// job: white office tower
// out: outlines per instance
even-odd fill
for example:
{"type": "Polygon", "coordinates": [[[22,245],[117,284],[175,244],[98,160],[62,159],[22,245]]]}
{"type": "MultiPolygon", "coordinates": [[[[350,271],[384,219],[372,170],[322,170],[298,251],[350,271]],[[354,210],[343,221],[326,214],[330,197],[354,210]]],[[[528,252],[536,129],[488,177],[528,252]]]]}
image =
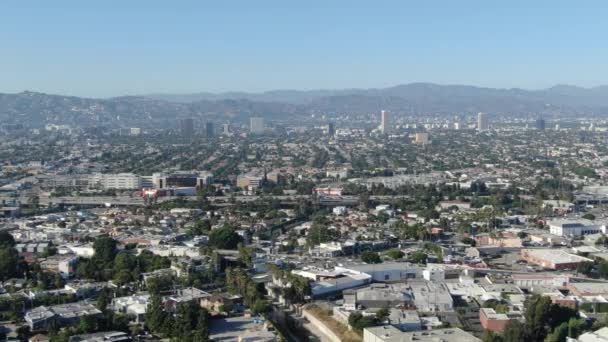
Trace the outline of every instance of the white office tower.
{"type": "Polygon", "coordinates": [[[381,114],[381,121],[380,130],[382,134],[388,134],[390,133],[392,128],[390,120],[389,112],[382,109],[381,114]]]}
{"type": "Polygon", "coordinates": [[[250,120],[250,133],[253,134],[260,134],[264,133],[264,121],[262,117],[251,117],[250,120]]]}
{"type": "Polygon", "coordinates": [[[478,114],[478,119],[477,130],[480,131],[485,131],[489,130],[489,123],[488,118],[486,113],[480,112],[478,114]]]}
{"type": "Polygon", "coordinates": [[[415,133],[415,141],[414,141],[416,144],[420,144],[425,145],[430,143],[429,134],[428,132],[419,132],[415,133]]]}

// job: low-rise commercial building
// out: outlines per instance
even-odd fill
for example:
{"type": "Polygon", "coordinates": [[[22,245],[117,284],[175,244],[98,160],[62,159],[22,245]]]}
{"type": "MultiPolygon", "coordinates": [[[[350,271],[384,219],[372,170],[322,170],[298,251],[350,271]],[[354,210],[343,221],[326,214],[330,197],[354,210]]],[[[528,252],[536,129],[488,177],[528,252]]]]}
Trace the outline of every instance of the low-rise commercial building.
{"type": "Polygon", "coordinates": [[[509,323],[514,319],[521,318],[521,314],[512,314],[511,316],[505,313],[497,313],[494,309],[490,308],[480,308],[479,315],[480,322],[483,328],[490,331],[497,333],[503,333],[509,323]]]}
{"type": "Polygon", "coordinates": [[[606,224],[603,222],[598,223],[598,222],[586,219],[559,219],[555,220],[551,220],[547,222],[551,234],[559,236],[564,236],[575,237],[592,234],[603,233],[605,234],[607,230],[606,224]]]}
{"type": "Polygon", "coordinates": [[[583,257],[567,253],[563,250],[555,249],[521,249],[521,257],[528,262],[542,267],[547,269],[560,270],[572,270],[576,269],[577,265],[583,262],[593,262],[593,260],[583,257]]]}
{"type": "Polygon", "coordinates": [[[82,317],[91,316],[97,316],[103,314],[95,305],[85,302],[78,302],[76,303],[64,304],[52,306],[40,306],[31,310],[26,312],[25,319],[31,330],[47,330],[51,325],[56,324],[59,326],[73,326],[77,325],[82,317]]]}
{"type": "Polygon", "coordinates": [[[439,329],[427,331],[403,332],[393,326],[388,325],[386,326],[370,327],[364,329],[363,338],[363,342],[407,342],[411,341],[428,342],[434,342],[438,341],[447,342],[471,342],[482,341],[473,335],[458,328],[439,329]]]}

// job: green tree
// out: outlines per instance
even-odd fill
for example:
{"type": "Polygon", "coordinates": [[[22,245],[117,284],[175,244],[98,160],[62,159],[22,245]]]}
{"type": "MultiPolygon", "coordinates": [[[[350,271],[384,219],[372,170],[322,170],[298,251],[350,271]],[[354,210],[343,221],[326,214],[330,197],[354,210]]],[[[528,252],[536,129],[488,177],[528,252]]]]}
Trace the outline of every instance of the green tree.
{"type": "Polygon", "coordinates": [[[155,332],[159,332],[163,326],[164,320],[166,315],[163,310],[160,294],[156,293],[152,293],[145,316],[145,320],[146,324],[151,331],[155,332]]]}
{"type": "Polygon", "coordinates": [[[251,307],[252,312],[255,314],[264,314],[270,312],[272,309],[272,305],[266,300],[261,299],[257,299],[253,305],[251,307]]]}
{"type": "Polygon", "coordinates": [[[121,270],[114,276],[113,281],[119,287],[124,285],[132,281],[133,281],[132,274],[127,270],[121,270]]]}
{"type": "MultiPolygon", "coordinates": [[[[527,341],[526,336],[526,330],[524,324],[517,320],[511,320],[507,325],[502,335],[502,341],[507,342],[516,342],[527,341]]],[[[541,340],[528,340],[531,341],[543,341],[541,340]]]]}
{"type": "Polygon", "coordinates": [[[205,219],[200,219],[196,221],[195,221],[194,225],[190,230],[188,235],[195,236],[207,234],[211,231],[211,223],[209,220],[205,219]]]}
{"type": "Polygon", "coordinates": [[[595,220],[596,216],[590,213],[587,213],[583,215],[582,218],[590,220],[595,220]]]}
{"type": "Polygon", "coordinates": [[[385,307],[383,307],[377,311],[375,315],[378,322],[383,322],[390,316],[390,312],[389,308],[385,307]]]}
{"type": "Polygon", "coordinates": [[[96,265],[106,268],[112,265],[116,254],[116,248],[117,244],[115,240],[109,237],[100,237],[95,240],[93,246],[95,253],[93,259],[96,265]]]}
{"type": "Polygon", "coordinates": [[[106,308],[109,303],[109,300],[108,289],[104,288],[100,291],[98,298],[97,299],[97,308],[102,311],[105,311],[106,308]]]}
{"type": "Polygon", "coordinates": [[[218,249],[236,249],[238,245],[242,240],[241,236],[237,234],[233,228],[227,225],[226,226],[213,230],[209,236],[209,246],[214,247],[218,249]]]}
{"type": "Polygon", "coordinates": [[[310,246],[315,246],[325,242],[331,241],[335,236],[334,232],[329,229],[324,223],[319,223],[313,222],[313,223],[308,231],[307,238],[307,244],[310,246]]]}
{"type": "Polygon", "coordinates": [[[461,240],[462,243],[467,244],[473,247],[477,246],[476,245],[476,240],[473,239],[469,237],[466,237],[462,239],[461,240]]]}
{"type": "Polygon", "coordinates": [[[80,318],[79,326],[78,330],[82,333],[90,333],[96,331],[97,327],[97,321],[95,317],[93,316],[84,316],[80,318]]]}
{"type": "Polygon", "coordinates": [[[588,276],[590,275],[594,267],[594,263],[592,262],[582,262],[578,264],[576,270],[577,272],[588,276]]]}
{"type": "Polygon", "coordinates": [[[412,263],[419,264],[425,264],[427,263],[428,255],[425,253],[421,251],[417,251],[412,253],[411,253],[408,258],[408,261],[412,263]]]}
{"type": "Polygon", "coordinates": [[[9,247],[11,248],[15,246],[16,243],[13,237],[8,231],[4,230],[3,230],[1,231],[0,232],[0,248],[4,248],[9,247]]]}
{"type": "Polygon", "coordinates": [[[196,314],[194,305],[190,302],[185,302],[187,303],[182,303],[177,306],[175,318],[174,332],[172,336],[180,339],[181,340],[186,340],[191,337],[192,331],[196,322],[196,314]]]}
{"type": "Polygon", "coordinates": [[[199,308],[198,314],[197,318],[196,329],[194,336],[195,337],[194,341],[196,342],[203,341],[207,341],[209,336],[209,314],[206,308],[199,308]]]}
{"type": "Polygon", "coordinates": [[[253,260],[255,256],[255,249],[253,248],[247,247],[243,247],[242,244],[239,244],[238,247],[239,254],[238,258],[239,262],[245,266],[245,267],[249,268],[253,267],[253,260]]]}
{"type": "Polygon", "coordinates": [[[551,302],[550,298],[537,295],[533,295],[524,301],[525,313],[525,328],[527,337],[531,340],[536,341],[543,341],[547,334],[547,327],[550,317],[551,302]]]}
{"type": "Polygon", "coordinates": [[[17,250],[11,247],[0,247],[0,280],[6,280],[13,277],[18,277],[23,276],[23,272],[26,272],[27,266],[19,256],[17,250]]]}
{"type": "Polygon", "coordinates": [[[399,259],[403,258],[405,255],[401,250],[397,249],[392,249],[388,251],[386,255],[392,259],[396,260],[399,259]]]}
{"type": "Polygon", "coordinates": [[[378,321],[375,315],[373,316],[364,316],[359,312],[354,312],[349,315],[348,321],[350,326],[356,331],[360,333],[362,332],[364,328],[374,326],[378,324],[378,321]]]}
{"type": "Polygon", "coordinates": [[[366,251],[361,254],[361,260],[366,263],[369,264],[375,264],[382,263],[382,260],[378,254],[378,253],[370,251],[366,251]]]}
{"type": "Polygon", "coordinates": [[[567,336],[568,336],[568,323],[562,323],[562,324],[558,326],[549,334],[545,340],[545,342],[563,342],[565,341],[567,336]]]}

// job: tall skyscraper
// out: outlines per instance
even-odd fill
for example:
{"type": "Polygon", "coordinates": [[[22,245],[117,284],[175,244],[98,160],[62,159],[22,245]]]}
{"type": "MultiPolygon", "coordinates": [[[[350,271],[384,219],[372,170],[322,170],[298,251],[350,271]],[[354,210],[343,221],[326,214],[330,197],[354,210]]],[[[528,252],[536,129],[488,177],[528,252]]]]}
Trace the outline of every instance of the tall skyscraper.
{"type": "Polygon", "coordinates": [[[536,129],[539,130],[545,130],[545,120],[541,117],[539,117],[536,121],[536,129]]]}
{"type": "Polygon", "coordinates": [[[489,123],[488,118],[486,113],[480,112],[478,113],[477,124],[477,130],[480,131],[485,131],[489,130],[489,123]]]}
{"type": "Polygon", "coordinates": [[[335,135],[335,124],[333,122],[329,122],[331,123],[328,123],[328,131],[327,129],[328,135],[333,136],[335,135]]]}
{"type": "Polygon", "coordinates": [[[251,117],[250,120],[250,133],[253,134],[260,134],[264,133],[264,121],[262,117],[251,117]]]}
{"type": "Polygon", "coordinates": [[[226,123],[222,125],[223,129],[222,127],[222,134],[225,135],[229,135],[230,133],[230,124],[226,123]]]}
{"type": "Polygon", "coordinates": [[[382,109],[381,114],[381,122],[380,129],[381,133],[386,134],[390,133],[392,129],[389,112],[382,109]]]}
{"type": "Polygon", "coordinates": [[[192,118],[185,118],[180,120],[180,131],[183,136],[190,136],[194,135],[194,122],[192,118]]]}
{"type": "Polygon", "coordinates": [[[210,138],[214,136],[215,134],[215,130],[214,123],[209,121],[208,120],[205,124],[205,136],[208,138],[210,138]]]}

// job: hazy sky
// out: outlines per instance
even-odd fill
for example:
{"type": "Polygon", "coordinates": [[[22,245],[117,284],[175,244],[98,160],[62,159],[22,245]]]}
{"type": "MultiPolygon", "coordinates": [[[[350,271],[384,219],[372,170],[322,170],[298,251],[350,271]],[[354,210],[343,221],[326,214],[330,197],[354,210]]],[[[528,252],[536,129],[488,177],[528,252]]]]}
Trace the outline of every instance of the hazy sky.
{"type": "Polygon", "coordinates": [[[415,1],[262,0],[228,1],[81,0],[75,1],[49,0],[5,0],[0,2],[0,92],[38,91],[86,96],[108,96],[156,92],[243,91],[259,91],[276,89],[354,88],[381,87],[420,81],[447,84],[467,84],[496,87],[540,88],[562,83],[589,86],[608,84],[608,1],[514,1],[421,0],[415,1]]]}

